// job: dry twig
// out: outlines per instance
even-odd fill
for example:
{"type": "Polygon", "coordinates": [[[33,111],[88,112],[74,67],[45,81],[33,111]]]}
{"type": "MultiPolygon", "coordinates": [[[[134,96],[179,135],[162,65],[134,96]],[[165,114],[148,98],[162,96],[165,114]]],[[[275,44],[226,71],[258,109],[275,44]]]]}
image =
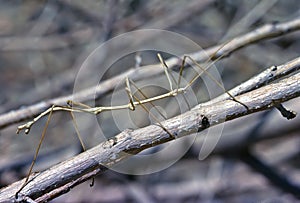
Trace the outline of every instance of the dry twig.
{"type": "Polygon", "coordinates": [[[30,37],[26,36],[4,37],[0,37],[0,51],[28,51],[32,50],[47,51],[54,49],[60,49],[76,45],[87,43],[91,40],[91,37],[95,34],[96,30],[91,28],[83,28],[85,29],[76,30],[65,34],[61,34],[46,36],[42,36],[30,37]]]}
{"type": "MultiPolygon", "coordinates": [[[[125,72],[102,82],[96,87],[89,88],[81,91],[73,95],[69,95],[55,98],[37,103],[18,110],[11,111],[0,115],[0,129],[13,124],[35,116],[39,114],[54,104],[59,105],[64,105],[69,100],[74,100],[78,102],[84,102],[92,99],[99,98],[114,88],[118,82],[126,77],[129,77],[134,80],[140,80],[154,76],[163,72],[159,64],[155,64],[147,66],[140,67],[138,72],[133,68],[132,68],[125,72]]],[[[196,52],[189,55],[197,61],[206,61],[209,57],[214,56],[214,58],[223,57],[227,56],[233,52],[243,47],[262,40],[277,37],[300,29],[300,18],[296,18],[286,22],[275,24],[277,23],[267,24],[255,30],[230,40],[224,47],[224,44],[218,45],[207,49],[203,51],[196,52]]],[[[171,58],[165,61],[171,69],[181,63],[178,58],[171,58]]]]}

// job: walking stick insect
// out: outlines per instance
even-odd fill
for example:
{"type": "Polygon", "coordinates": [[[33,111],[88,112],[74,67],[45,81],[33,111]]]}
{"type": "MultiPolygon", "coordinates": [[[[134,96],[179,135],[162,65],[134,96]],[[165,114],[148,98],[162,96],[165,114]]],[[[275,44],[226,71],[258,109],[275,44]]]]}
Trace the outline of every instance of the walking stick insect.
{"type": "MultiPolygon", "coordinates": [[[[170,91],[164,94],[163,94],[148,98],[138,86],[130,78],[126,77],[125,80],[125,90],[129,99],[129,103],[123,105],[113,106],[107,106],[91,107],[87,105],[71,101],[67,101],[67,105],[63,106],[53,105],[32,120],[22,125],[18,126],[17,135],[20,131],[24,130],[26,134],[28,134],[32,125],[44,116],[48,115],[48,117],[32,162],[27,176],[24,182],[20,188],[15,195],[18,199],[18,195],[24,187],[28,184],[30,175],[31,174],[39,152],[42,143],[45,137],[46,131],[50,121],[52,115],[54,111],[68,111],[71,115],[75,130],[84,151],[85,151],[85,147],[82,140],[79,132],[78,127],[73,114],[75,112],[84,113],[88,113],[96,115],[102,113],[100,112],[127,109],[134,111],[137,106],[141,106],[155,121],[157,125],[161,127],[165,132],[169,134],[172,139],[176,137],[166,129],[159,120],[144,104],[149,104],[153,106],[160,115],[166,119],[160,111],[155,106],[153,102],[163,99],[176,96],[182,94],[184,99],[187,104],[187,100],[184,96],[184,94],[195,82],[200,76],[204,73],[220,87],[223,91],[227,93],[232,100],[238,103],[248,109],[246,105],[235,99],[235,97],[228,92],[222,85],[219,81],[214,78],[208,71],[211,66],[223,56],[221,56],[214,60],[214,62],[204,68],[196,61],[191,57],[187,55],[184,55],[181,66],[180,67],[178,79],[176,80],[174,76],[169,72],[169,68],[165,62],[160,54],[156,54],[161,64],[164,69],[164,72],[168,81],[170,91]],[[186,86],[180,87],[181,82],[181,78],[183,74],[183,69],[187,60],[189,60],[197,67],[203,72],[197,74],[188,82],[186,86]],[[133,87],[144,97],[141,99],[139,98],[132,92],[131,87],[133,87]],[[176,86],[176,88],[173,87],[173,82],[176,86]]],[[[222,48],[228,43],[226,43],[222,46],[208,59],[209,60],[222,48]]]]}

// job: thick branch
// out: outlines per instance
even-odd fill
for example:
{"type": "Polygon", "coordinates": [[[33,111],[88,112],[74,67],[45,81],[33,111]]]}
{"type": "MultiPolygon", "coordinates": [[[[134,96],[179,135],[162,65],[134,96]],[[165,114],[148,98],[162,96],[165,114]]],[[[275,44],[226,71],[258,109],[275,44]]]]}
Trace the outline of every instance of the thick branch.
{"type": "MultiPolygon", "coordinates": [[[[160,64],[151,65],[142,67],[137,71],[133,68],[132,68],[125,72],[102,82],[96,87],[92,87],[81,91],[73,95],[69,95],[56,98],[40,102],[18,110],[8,112],[0,115],[0,129],[10,125],[24,120],[36,116],[49,107],[54,104],[59,105],[65,105],[66,101],[70,100],[74,100],[78,102],[84,102],[92,99],[99,98],[116,87],[117,84],[126,77],[128,77],[134,80],[141,80],[162,73],[163,71],[160,64]]],[[[222,55],[226,56],[235,51],[243,47],[259,41],[280,36],[300,29],[300,18],[297,18],[283,23],[273,24],[267,24],[255,30],[230,40],[229,43],[224,46],[224,44],[218,45],[208,49],[190,54],[194,59],[200,62],[204,61],[213,56],[216,58],[222,55]]],[[[182,63],[178,58],[169,58],[166,62],[171,69],[182,63]]]]}
{"type": "MultiPolygon", "coordinates": [[[[85,152],[78,155],[43,172],[35,174],[33,180],[20,192],[26,196],[39,201],[47,201],[67,192],[71,188],[110,167],[133,155],[138,153],[143,150],[172,140],[172,136],[157,125],[152,125],[136,130],[126,130],[112,138],[85,152]]],[[[180,115],[162,122],[163,126],[177,138],[196,133],[204,130],[209,127],[256,112],[268,109],[293,98],[300,96],[300,72],[289,77],[241,95],[236,98],[247,106],[248,110],[243,106],[231,100],[227,100],[216,102],[210,105],[205,105],[201,104],[192,110],[180,115]]],[[[7,201],[15,201],[15,193],[22,184],[24,179],[5,188],[0,191],[0,202],[7,201]]]]}

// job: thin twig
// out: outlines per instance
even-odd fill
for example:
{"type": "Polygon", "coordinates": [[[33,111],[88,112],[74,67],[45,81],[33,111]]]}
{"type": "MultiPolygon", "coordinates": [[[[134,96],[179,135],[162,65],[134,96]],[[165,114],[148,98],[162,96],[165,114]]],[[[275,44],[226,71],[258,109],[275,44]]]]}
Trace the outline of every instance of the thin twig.
{"type": "MultiPolygon", "coordinates": [[[[300,69],[300,58],[296,58],[296,59],[290,61],[282,65],[276,66],[275,65],[268,68],[264,71],[253,77],[247,81],[239,85],[228,91],[231,95],[236,96],[240,95],[244,93],[248,92],[263,86],[277,80],[277,79],[282,78],[289,75],[289,74],[294,73],[300,69]]],[[[212,103],[221,101],[229,98],[231,97],[227,94],[223,94],[204,104],[206,105],[211,105],[212,103]]]]}
{"type": "Polygon", "coordinates": [[[77,45],[85,44],[91,41],[92,36],[96,33],[96,30],[91,28],[86,27],[81,29],[77,30],[64,34],[58,34],[45,36],[41,36],[33,37],[29,36],[0,37],[0,51],[27,51],[32,50],[47,51],[55,49],[60,49],[72,46],[77,45]]]}
{"type": "MultiPolygon", "coordinates": [[[[98,86],[85,89],[73,95],[69,95],[55,98],[37,103],[23,108],[5,113],[0,116],[0,129],[10,125],[36,116],[54,104],[59,105],[65,105],[66,101],[71,100],[79,102],[84,102],[92,99],[99,98],[111,90],[122,80],[127,77],[129,77],[133,80],[141,80],[164,72],[159,63],[158,64],[140,67],[138,72],[134,67],[125,72],[102,82],[98,86]]],[[[189,54],[192,58],[199,62],[203,62],[213,55],[217,58],[223,55],[227,55],[243,47],[259,41],[280,36],[300,29],[300,18],[296,18],[286,22],[275,24],[267,24],[255,30],[230,40],[226,46],[223,44],[212,47],[205,50],[189,54]],[[224,47],[220,49],[223,45],[224,47]]],[[[182,63],[179,58],[171,58],[165,61],[169,68],[173,68],[182,63]]]]}

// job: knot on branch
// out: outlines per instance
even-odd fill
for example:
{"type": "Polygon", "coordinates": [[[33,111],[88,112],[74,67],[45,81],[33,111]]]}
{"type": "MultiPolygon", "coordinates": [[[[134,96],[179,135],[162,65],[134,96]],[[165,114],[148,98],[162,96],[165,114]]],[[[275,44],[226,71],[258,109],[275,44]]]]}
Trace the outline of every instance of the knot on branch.
{"type": "Polygon", "coordinates": [[[210,127],[210,123],[208,118],[206,116],[202,115],[200,116],[201,118],[201,122],[200,120],[199,125],[198,132],[199,132],[209,127],[210,127]]]}

